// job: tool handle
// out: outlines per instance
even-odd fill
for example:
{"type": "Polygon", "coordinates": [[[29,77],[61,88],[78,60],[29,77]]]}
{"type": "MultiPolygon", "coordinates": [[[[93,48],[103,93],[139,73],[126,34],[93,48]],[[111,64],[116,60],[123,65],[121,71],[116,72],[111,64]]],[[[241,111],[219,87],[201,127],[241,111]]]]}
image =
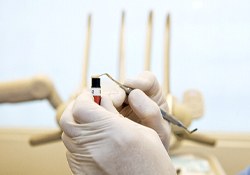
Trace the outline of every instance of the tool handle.
{"type": "Polygon", "coordinates": [[[56,131],[48,133],[47,133],[35,135],[31,137],[29,141],[30,143],[30,145],[35,146],[42,144],[48,143],[49,142],[56,141],[61,139],[62,131],[56,131]]]}

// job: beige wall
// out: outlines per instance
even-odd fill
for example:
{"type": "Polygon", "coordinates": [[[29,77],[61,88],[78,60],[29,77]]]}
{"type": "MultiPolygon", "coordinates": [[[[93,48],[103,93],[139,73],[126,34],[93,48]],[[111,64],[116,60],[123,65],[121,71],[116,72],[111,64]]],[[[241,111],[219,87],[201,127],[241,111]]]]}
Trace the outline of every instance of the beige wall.
{"type": "Polygon", "coordinates": [[[64,146],[61,141],[43,145],[41,146],[31,147],[28,142],[29,138],[32,134],[44,132],[40,130],[27,130],[17,129],[13,130],[9,129],[0,129],[0,156],[1,154],[0,163],[0,174],[7,175],[58,175],[70,175],[71,173],[69,168],[67,162],[65,155],[65,150],[64,146]]]}
{"type": "MultiPolygon", "coordinates": [[[[54,174],[67,175],[71,174],[66,160],[65,153],[65,149],[61,141],[34,147],[29,146],[28,141],[29,137],[33,134],[37,133],[46,132],[46,130],[39,130],[35,129],[31,130],[23,129],[0,129],[0,156],[1,154],[0,163],[0,174],[9,175],[35,175],[43,175],[54,174]]],[[[207,153],[210,155],[215,155],[221,163],[223,167],[228,175],[234,175],[238,172],[243,169],[250,164],[250,134],[224,134],[214,133],[210,134],[219,139],[217,146],[213,148],[196,144],[192,144],[191,142],[184,142],[182,147],[179,149],[174,151],[173,153],[187,152],[192,153],[207,153]]]]}

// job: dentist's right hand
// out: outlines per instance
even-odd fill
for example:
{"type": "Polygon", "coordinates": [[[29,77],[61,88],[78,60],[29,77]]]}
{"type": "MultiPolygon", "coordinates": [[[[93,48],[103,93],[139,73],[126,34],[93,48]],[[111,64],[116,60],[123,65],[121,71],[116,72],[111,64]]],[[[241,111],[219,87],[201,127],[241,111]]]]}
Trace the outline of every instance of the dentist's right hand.
{"type": "Polygon", "coordinates": [[[77,98],[68,105],[61,118],[60,123],[63,132],[62,139],[65,145],[68,150],[67,155],[68,162],[71,169],[74,174],[101,175],[168,175],[176,174],[168,154],[157,133],[152,129],[137,123],[119,114],[109,97],[102,97],[101,106],[97,105],[93,100],[92,94],[87,91],[83,91],[77,98]]]}

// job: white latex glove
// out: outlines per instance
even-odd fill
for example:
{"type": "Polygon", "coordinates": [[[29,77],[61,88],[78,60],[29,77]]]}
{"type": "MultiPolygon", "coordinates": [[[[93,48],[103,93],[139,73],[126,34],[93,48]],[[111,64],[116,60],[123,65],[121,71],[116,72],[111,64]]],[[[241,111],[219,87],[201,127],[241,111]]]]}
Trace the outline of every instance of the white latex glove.
{"type": "MultiPolygon", "coordinates": [[[[67,155],[68,162],[73,173],[77,174],[100,175],[104,174],[115,175],[161,175],[165,174],[171,175],[175,174],[175,171],[168,154],[156,132],[154,130],[134,122],[118,113],[109,97],[105,96],[102,97],[101,106],[97,105],[93,100],[91,93],[84,91],[79,97],[68,105],[61,118],[60,123],[63,132],[62,139],[65,145],[68,150],[67,155]]],[[[147,107],[151,106],[154,108],[156,104],[148,98],[146,103],[147,107]]],[[[140,106],[141,100],[137,98],[133,103],[140,106]]],[[[131,95],[142,92],[136,90],[131,95]]]]}
{"type": "MultiPolygon", "coordinates": [[[[167,150],[168,150],[170,142],[171,130],[169,123],[162,118],[159,107],[165,111],[168,111],[168,107],[165,96],[163,93],[161,88],[155,76],[149,71],[145,71],[137,76],[136,78],[132,79],[127,79],[124,84],[130,87],[135,89],[130,94],[125,105],[124,103],[125,98],[125,94],[122,89],[112,88],[109,87],[109,92],[104,92],[111,97],[114,105],[122,115],[136,122],[153,129],[157,132],[162,142],[167,150]],[[153,99],[154,103],[151,103],[153,99]]],[[[108,89],[104,90],[108,91],[108,89]]]]}

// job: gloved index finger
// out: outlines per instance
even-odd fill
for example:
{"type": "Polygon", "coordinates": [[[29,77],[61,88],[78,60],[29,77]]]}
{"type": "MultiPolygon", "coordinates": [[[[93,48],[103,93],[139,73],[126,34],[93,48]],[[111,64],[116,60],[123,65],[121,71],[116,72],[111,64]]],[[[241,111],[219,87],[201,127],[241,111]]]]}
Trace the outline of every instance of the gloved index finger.
{"type": "Polygon", "coordinates": [[[102,97],[101,104],[100,105],[108,111],[109,111],[115,114],[119,114],[119,113],[113,104],[113,103],[110,97],[106,95],[105,95],[103,96],[102,97]]]}
{"type": "Polygon", "coordinates": [[[146,94],[150,96],[153,95],[158,94],[156,93],[160,90],[160,86],[156,78],[151,72],[147,71],[145,71],[137,76],[137,77],[133,79],[129,79],[125,80],[124,85],[135,89],[139,89],[146,93],[146,94]]]}
{"type": "Polygon", "coordinates": [[[124,91],[124,90],[121,89],[118,85],[113,82],[105,83],[104,81],[104,84],[102,86],[102,96],[109,96],[111,98],[113,105],[117,108],[121,106],[125,100],[126,99],[126,95],[124,91]]]}
{"type": "Polygon", "coordinates": [[[159,106],[139,89],[135,89],[137,90],[132,91],[128,97],[128,100],[130,105],[132,109],[141,121],[143,125],[147,126],[156,130],[156,129],[160,127],[160,123],[162,119],[159,106]]]}
{"type": "Polygon", "coordinates": [[[88,91],[85,90],[79,95],[75,101],[75,103],[72,110],[73,116],[76,122],[80,123],[81,124],[95,122],[105,119],[112,115],[112,113],[106,110],[105,109],[94,102],[92,94],[88,91]]]}

